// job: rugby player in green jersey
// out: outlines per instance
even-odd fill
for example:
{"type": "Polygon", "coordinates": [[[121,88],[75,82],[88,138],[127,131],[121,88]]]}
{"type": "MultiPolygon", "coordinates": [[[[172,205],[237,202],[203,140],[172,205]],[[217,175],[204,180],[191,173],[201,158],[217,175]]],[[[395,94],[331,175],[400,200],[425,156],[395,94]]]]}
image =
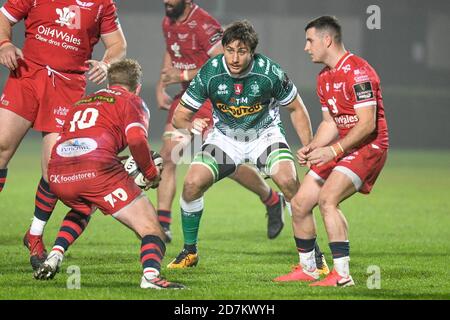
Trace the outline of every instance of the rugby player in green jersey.
{"type": "MultiPolygon", "coordinates": [[[[203,212],[203,195],[214,183],[234,173],[239,166],[245,163],[251,163],[273,180],[283,193],[287,201],[292,200],[300,185],[297,175],[294,157],[286,141],[279,113],[280,107],[289,111],[292,123],[303,146],[308,145],[312,139],[312,130],[309,116],[295,86],[278,64],[267,57],[255,52],[258,42],[258,37],[252,25],[246,21],[238,21],[229,26],[225,31],[222,40],[224,53],[210,59],[199,71],[182,97],[175,112],[173,122],[174,128],[187,130],[192,133],[200,133],[208,124],[208,119],[199,118],[192,121],[193,116],[204,102],[208,99],[212,102],[214,127],[203,144],[202,149],[193,160],[186,176],[180,201],[184,239],[184,247],[176,259],[169,264],[167,268],[183,268],[195,266],[198,262],[197,242],[200,219],[203,212]]],[[[328,273],[328,266],[323,262],[322,269],[324,274],[328,273]]]]}

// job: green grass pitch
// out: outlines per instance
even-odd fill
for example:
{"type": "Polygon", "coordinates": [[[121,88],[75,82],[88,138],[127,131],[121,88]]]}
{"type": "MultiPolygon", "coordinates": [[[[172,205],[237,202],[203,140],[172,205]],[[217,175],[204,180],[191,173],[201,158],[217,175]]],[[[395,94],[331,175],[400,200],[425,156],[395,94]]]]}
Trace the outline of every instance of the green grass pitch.
{"type": "MultiPolygon", "coordinates": [[[[200,262],[196,268],[178,271],[165,269],[165,265],[178,253],[182,246],[182,239],[178,201],[174,204],[173,224],[174,242],[168,246],[162,272],[165,277],[186,284],[191,290],[175,291],[143,290],[139,288],[141,269],[139,261],[139,243],[134,234],[112,218],[97,212],[85,232],[69,250],[63,263],[62,270],[53,281],[41,282],[33,279],[27,251],[22,244],[22,238],[31,221],[36,185],[40,177],[38,141],[27,138],[10,164],[7,184],[0,196],[0,299],[185,299],[189,300],[210,299],[275,299],[279,300],[300,299],[450,299],[450,274],[448,266],[450,255],[450,151],[391,151],[387,164],[370,196],[356,195],[341,205],[350,225],[351,257],[351,271],[357,286],[350,288],[310,288],[304,283],[273,283],[273,278],[289,271],[291,265],[298,263],[289,217],[286,211],[286,225],[280,236],[274,240],[267,240],[264,207],[256,197],[230,180],[221,181],[207,193],[199,238],[200,262]],[[68,266],[78,266],[81,272],[80,289],[67,289],[67,283],[71,278],[67,271],[68,266]],[[370,266],[380,267],[381,289],[369,289],[367,285],[372,270],[370,266]]],[[[61,221],[67,210],[60,203],[46,228],[45,237],[47,248],[51,248],[61,221]]],[[[316,211],[319,242],[331,265],[330,252],[320,214],[316,211]]],[[[177,200],[186,167],[179,169],[177,200]]],[[[155,194],[152,190],[149,195],[154,204],[155,194]]]]}

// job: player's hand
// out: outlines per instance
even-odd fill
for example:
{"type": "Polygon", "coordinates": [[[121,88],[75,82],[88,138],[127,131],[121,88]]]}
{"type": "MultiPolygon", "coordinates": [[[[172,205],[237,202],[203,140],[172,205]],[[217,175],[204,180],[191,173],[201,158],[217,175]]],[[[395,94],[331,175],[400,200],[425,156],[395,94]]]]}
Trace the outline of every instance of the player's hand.
{"type": "Polygon", "coordinates": [[[156,95],[157,101],[159,108],[165,110],[169,110],[171,105],[173,102],[173,100],[171,96],[167,94],[166,90],[163,87],[161,90],[157,90],[156,95]]]}
{"type": "Polygon", "coordinates": [[[11,43],[5,43],[7,44],[3,44],[0,48],[0,64],[6,66],[9,70],[14,71],[17,67],[18,69],[18,59],[24,59],[24,57],[22,51],[11,43]]]}
{"type": "Polygon", "coordinates": [[[309,145],[303,147],[297,151],[297,159],[300,166],[306,166],[308,165],[307,156],[312,150],[311,146],[309,145]]]}
{"type": "Polygon", "coordinates": [[[332,147],[326,146],[328,147],[324,147],[318,148],[312,151],[306,156],[306,160],[312,165],[321,166],[329,162],[335,158],[335,156],[331,148],[332,147]]]}
{"type": "Polygon", "coordinates": [[[158,188],[159,184],[161,180],[161,176],[163,168],[162,166],[157,166],[156,169],[157,169],[157,173],[154,178],[150,180],[146,178],[145,177],[146,185],[144,189],[146,191],[150,189],[154,189],[158,188]]]}
{"type": "Polygon", "coordinates": [[[92,60],[88,60],[84,62],[90,65],[90,69],[88,72],[88,79],[98,85],[102,83],[106,80],[108,72],[108,64],[103,61],[92,60]]]}
{"type": "Polygon", "coordinates": [[[191,124],[190,132],[196,135],[200,135],[203,131],[204,129],[208,127],[208,122],[211,120],[208,118],[196,118],[191,124]]]}
{"type": "Polygon", "coordinates": [[[161,79],[162,83],[166,86],[172,84],[183,82],[180,78],[180,70],[172,67],[167,67],[169,68],[163,68],[161,71],[161,79]]]}

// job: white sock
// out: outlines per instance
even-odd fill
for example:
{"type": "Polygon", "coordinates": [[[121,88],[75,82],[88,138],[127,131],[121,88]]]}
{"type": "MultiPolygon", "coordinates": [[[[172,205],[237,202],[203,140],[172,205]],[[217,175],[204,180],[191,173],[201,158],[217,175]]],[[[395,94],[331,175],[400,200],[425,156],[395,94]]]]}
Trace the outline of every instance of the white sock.
{"type": "Polygon", "coordinates": [[[55,251],[60,253],[64,255],[65,251],[63,247],[58,245],[57,245],[53,246],[53,247],[51,251],[55,251]]]}
{"type": "Polygon", "coordinates": [[[300,264],[304,270],[309,271],[307,272],[312,272],[316,270],[315,251],[315,249],[313,249],[313,250],[307,253],[299,253],[300,260],[300,264]]]}
{"type": "Polygon", "coordinates": [[[338,274],[342,277],[346,278],[350,275],[349,272],[349,265],[350,257],[348,256],[340,258],[334,259],[333,258],[334,268],[338,274]]]}
{"type": "Polygon", "coordinates": [[[181,195],[180,200],[180,206],[183,211],[188,213],[202,211],[204,207],[204,198],[202,197],[191,202],[186,202],[181,195]]]}
{"type": "Polygon", "coordinates": [[[158,277],[160,273],[157,269],[149,267],[148,267],[143,270],[144,277],[148,280],[150,280],[158,277]]]}
{"type": "Polygon", "coordinates": [[[44,228],[47,222],[48,221],[43,221],[35,217],[34,216],[30,229],[30,234],[33,235],[42,235],[43,233],[44,228]]]}

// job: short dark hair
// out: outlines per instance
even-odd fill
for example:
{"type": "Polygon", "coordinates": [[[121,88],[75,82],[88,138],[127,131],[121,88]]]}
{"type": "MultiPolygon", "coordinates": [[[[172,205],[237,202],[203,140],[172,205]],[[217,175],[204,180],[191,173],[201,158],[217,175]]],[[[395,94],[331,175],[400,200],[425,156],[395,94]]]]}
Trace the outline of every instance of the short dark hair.
{"type": "Polygon", "coordinates": [[[323,30],[331,31],[335,41],[338,43],[342,43],[342,29],[336,17],[332,16],[321,16],[309,22],[305,28],[305,33],[308,29],[312,28],[316,28],[319,31],[325,31],[323,30]]]}
{"type": "Polygon", "coordinates": [[[237,21],[228,26],[225,30],[222,38],[222,42],[223,48],[232,42],[237,40],[242,43],[249,47],[252,53],[254,53],[258,44],[258,36],[254,28],[250,22],[246,20],[237,21]]]}
{"type": "Polygon", "coordinates": [[[140,65],[136,60],[130,59],[124,59],[111,65],[108,70],[108,85],[123,85],[127,86],[130,90],[134,92],[138,86],[142,81],[142,75],[143,77],[142,69],[140,65]]]}

